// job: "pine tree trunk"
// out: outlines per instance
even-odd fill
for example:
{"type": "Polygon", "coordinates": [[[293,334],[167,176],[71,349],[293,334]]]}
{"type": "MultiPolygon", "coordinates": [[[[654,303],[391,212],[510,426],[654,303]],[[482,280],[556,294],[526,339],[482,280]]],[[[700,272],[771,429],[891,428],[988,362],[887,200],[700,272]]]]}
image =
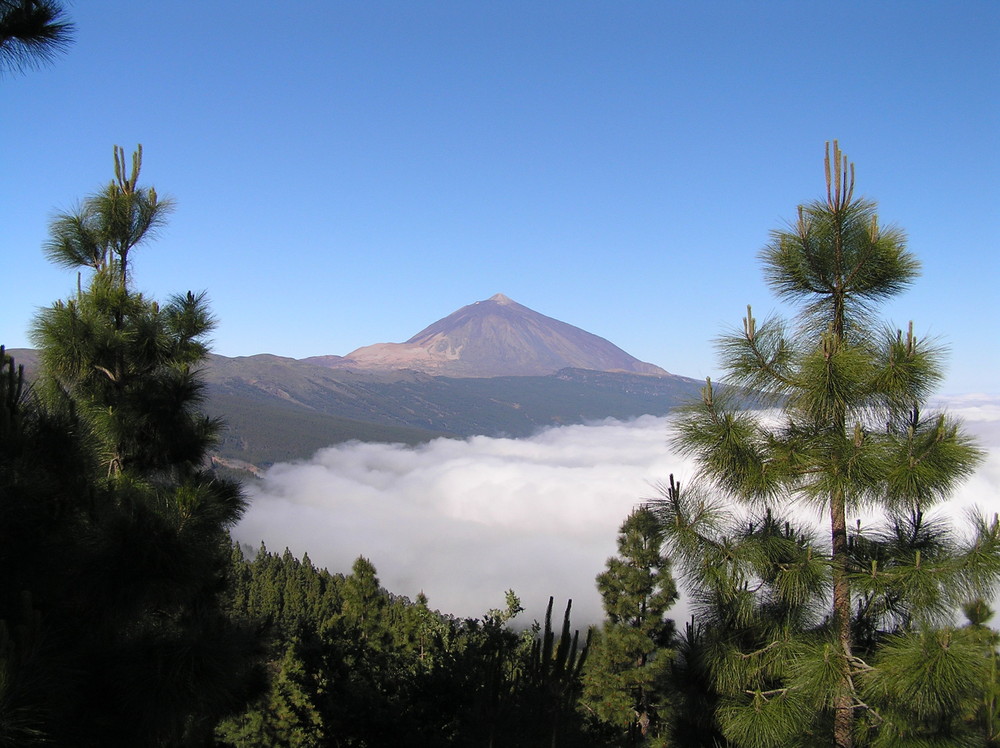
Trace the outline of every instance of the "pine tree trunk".
{"type": "MultiPolygon", "coordinates": [[[[847,576],[847,557],[846,498],[842,488],[837,488],[831,497],[832,560],[833,586],[833,612],[836,637],[845,657],[841,688],[834,700],[834,748],[853,748],[853,697],[850,672],[850,661],[852,653],[850,585],[847,576]]],[[[841,282],[832,294],[833,306],[833,317],[832,330],[837,351],[845,343],[846,309],[844,286],[841,282]]],[[[838,215],[834,244],[835,266],[842,271],[843,267],[843,224],[839,185],[835,185],[838,197],[832,207],[838,215]]],[[[835,418],[835,426],[842,439],[846,439],[846,409],[839,411],[835,418]]]]}
{"type": "Polygon", "coordinates": [[[847,549],[846,514],[845,499],[842,491],[836,491],[831,498],[833,597],[834,626],[838,642],[845,655],[845,671],[841,674],[845,685],[834,700],[834,748],[853,748],[853,701],[849,668],[852,653],[851,618],[851,605],[849,583],[846,575],[847,549]]]}

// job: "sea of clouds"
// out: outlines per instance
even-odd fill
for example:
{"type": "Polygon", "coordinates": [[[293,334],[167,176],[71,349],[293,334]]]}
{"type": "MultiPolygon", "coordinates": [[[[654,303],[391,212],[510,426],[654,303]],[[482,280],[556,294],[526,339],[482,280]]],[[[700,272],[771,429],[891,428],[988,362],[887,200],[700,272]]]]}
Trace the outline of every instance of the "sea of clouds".
{"type": "MultiPolygon", "coordinates": [[[[423,590],[433,608],[464,617],[480,617],[490,608],[503,607],[505,590],[514,589],[526,610],[522,622],[541,619],[549,596],[554,596],[557,613],[572,599],[574,628],[601,621],[603,614],[594,579],[615,552],[618,526],[635,506],[658,495],[657,486],[674,474],[683,483],[694,473],[691,461],[672,453],[668,445],[670,418],[646,416],[627,422],[611,421],[546,429],[525,440],[477,436],[465,440],[439,439],[420,446],[348,443],[321,450],[308,461],[273,466],[250,490],[251,507],[233,533],[238,540],[255,548],[263,541],[272,552],[289,548],[297,558],[307,551],[314,565],[345,574],[361,554],[374,562],[384,588],[412,599],[423,590]]],[[[977,395],[942,399],[938,404],[962,419],[988,453],[985,462],[940,511],[958,518],[964,508],[975,506],[992,513],[1000,510],[1000,397],[977,395]]],[[[682,603],[674,617],[686,618],[682,603]]]]}

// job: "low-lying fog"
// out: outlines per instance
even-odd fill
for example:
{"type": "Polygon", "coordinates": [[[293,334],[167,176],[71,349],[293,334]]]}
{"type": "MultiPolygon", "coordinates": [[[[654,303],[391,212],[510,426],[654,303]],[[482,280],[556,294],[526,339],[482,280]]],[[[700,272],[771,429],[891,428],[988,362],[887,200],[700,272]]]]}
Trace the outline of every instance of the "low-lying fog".
{"type": "MultiPolygon", "coordinates": [[[[617,530],[628,513],[643,500],[658,495],[655,487],[672,473],[684,483],[692,473],[691,463],[672,454],[667,445],[669,418],[647,416],[628,422],[610,420],[595,424],[550,428],[528,439],[477,437],[464,440],[439,439],[421,446],[349,443],[321,450],[308,462],[275,465],[250,489],[251,507],[233,535],[255,549],[263,539],[271,552],[289,548],[297,558],[306,551],[315,565],[346,574],[359,554],[372,560],[386,589],[413,598],[422,590],[434,608],[461,616],[479,617],[490,608],[502,607],[505,589],[514,589],[525,608],[523,623],[542,618],[550,594],[558,614],[572,598],[574,628],[602,620],[603,614],[593,579],[616,549],[617,530]]],[[[955,507],[976,505],[992,513],[1000,509],[1000,399],[981,395],[946,399],[949,412],[961,416],[989,454],[975,477],[963,485],[949,505],[949,514],[958,517],[955,507]]]]}

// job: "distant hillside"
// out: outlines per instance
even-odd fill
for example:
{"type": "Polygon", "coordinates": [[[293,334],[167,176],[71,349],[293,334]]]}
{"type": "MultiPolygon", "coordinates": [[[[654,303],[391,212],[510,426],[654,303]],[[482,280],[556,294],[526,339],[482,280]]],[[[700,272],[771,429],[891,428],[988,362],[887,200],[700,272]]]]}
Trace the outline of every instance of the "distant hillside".
{"type": "Polygon", "coordinates": [[[33,378],[37,370],[38,364],[38,352],[33,349],[15,348],[13,349],[6,349],[6,353],[14,359],[15,364],[24,367],[26,375],[29,379],[33,378]]]}
{"type": "Polygon", "coordinates": [[[215,453],[223,465],[245,470],[250,466],[261,469],[275,463],[306,459],[322,448],[346,441],[385,442],[415,445],[446,434],[355,420],[308,409],[278,401],[237,395],[213,389],[204,406],[206,414],[224,419],[226,427],[215,453]]]}
{"type": "Polygon", "coordinates": [[[517,303],[502,294],[497,294],[489,299],[466,306],[427,327],[404,343],[383,343],[362,347],[344,356],[322,356],[304,360],[333,368],[365,370],[396,370],[407,369],[440,376],[459,377],[541,376],[553,374],[565,368],[626,372],[636,374],[667,375],[666,371],[656,366],[640,361],[606,340],[569,324],[543,315],[517,303]]]}
{"type": "Polygon", "coordinates": [[[503,435],[522,438],[546,426],[579,423],[611,417],[625,419],[647,414],[664,415],[679,404],[696,397],[702,382],[673,375],[657,376],[565,369],[550,376],[473,378],[435,377],[412,371],[384,372],[341,371],[293,359],[265,355],[231,359],[213,355],[205,372],[209,388],[208,410],[225,418],[231,427],[219,453],[260,465],[276,461],[308,457],[317,448],[349,439],[414,443],[440,436],[503,435]]]}

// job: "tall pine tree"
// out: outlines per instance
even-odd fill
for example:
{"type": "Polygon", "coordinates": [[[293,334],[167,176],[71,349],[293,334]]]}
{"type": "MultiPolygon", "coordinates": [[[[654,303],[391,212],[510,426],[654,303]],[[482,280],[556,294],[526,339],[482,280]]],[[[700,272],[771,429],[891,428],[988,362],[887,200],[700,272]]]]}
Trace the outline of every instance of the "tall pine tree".
{"type": "Polygon", "coordinates": [[[205,337],[213,325],[203,296],[187,292],[162,305],[134,290],[133,253],[161,227],[171,204],[138,184],[142,148],[133,155],[130,169],[122,149],[114,148],[114,181],[84,201],[77,212],[55,217],[46,251],[51,260],[79,271],[76,293],[39,313],[33,328],[33,340],[40,349],[41,370],[38,385],[48,410],[70,424],[74,442],[86,457],[88,489],[69,498],[64,517],[72,517],[74,559],[64,570],[45,611],[65,622],[64,645],[72,670],[87,681],[73,696],[69,718],[76,744],[181,744],[208,736],[217,717],[241,706],[252,684],[253,635],[234,626],[220,605],[230,559],[228,529],[244,511],[245,500],[237,484],[216,478],[206,467],[207,453],[219,425],[198,412],[204,388],[197,370],[207,353],[205,337]]]}
{"type": "MultiPolygon", "coordinates": [[[[741,745],[787,745],[789,735],[809,736],[806,744],[849,748],[868,726],[882,741],[890,733],[892,689],[874,687],[880,673],[921,647],[947,658],[950,654],[936,627],[965,600],[988,592],[1000,571],[998,526],[978,521],[969,546],[947,540],[925,522],[925,513],[973,471],[981,454],[951,417],[926,412],[924,404],[941,377],[941,351],[909,330],[905,333],[876,322],[877,305],[905,289],[917,275],[918,262],[906,249],[902,231],[879,223],[874,202],[854,196],[854,170],[835,143],[826,158],[826,198],[800,207],[794,225],[775,232],[762,253],[766,281],[781,299],[800,305],[794,327],[775,317],[759,324],[749,309],[741,330],[718,341],[728,383],[780,410],[777,424],[764,411],[745,409],[707,383],[702,402],[681,418],[675,443],[699,463],[701,487],[685,494],[671,489],[661,509],[668,541],[692,577],[741,635],[719,635],[713,670],[729,701],[718,712],[731,741],[741,745]],[[826,512],[828,545],[821,545],[781,519],[792,502],[826,512]],[[706,492],[777,513],[757,516],[748,532],[721,521],[706,492]],[[862,528],[856,542],[849,537],[848,518],[867,508],[885,512],[890,529],[881,535],[862,528]],[[762,613],[769,605],[781,610],[781,625],[760,627],[762,613]],[[867,624],[877,632],[859,647],[855,634],[867,624]],[[711,567],[709,559],[736,576],[727,580],[711,567]],[[931,531],[931,549],[920,550],[931,531]]],[[[945,667],[933,687],[958,693],[966,684],[945,678],[945,667]]]]}

